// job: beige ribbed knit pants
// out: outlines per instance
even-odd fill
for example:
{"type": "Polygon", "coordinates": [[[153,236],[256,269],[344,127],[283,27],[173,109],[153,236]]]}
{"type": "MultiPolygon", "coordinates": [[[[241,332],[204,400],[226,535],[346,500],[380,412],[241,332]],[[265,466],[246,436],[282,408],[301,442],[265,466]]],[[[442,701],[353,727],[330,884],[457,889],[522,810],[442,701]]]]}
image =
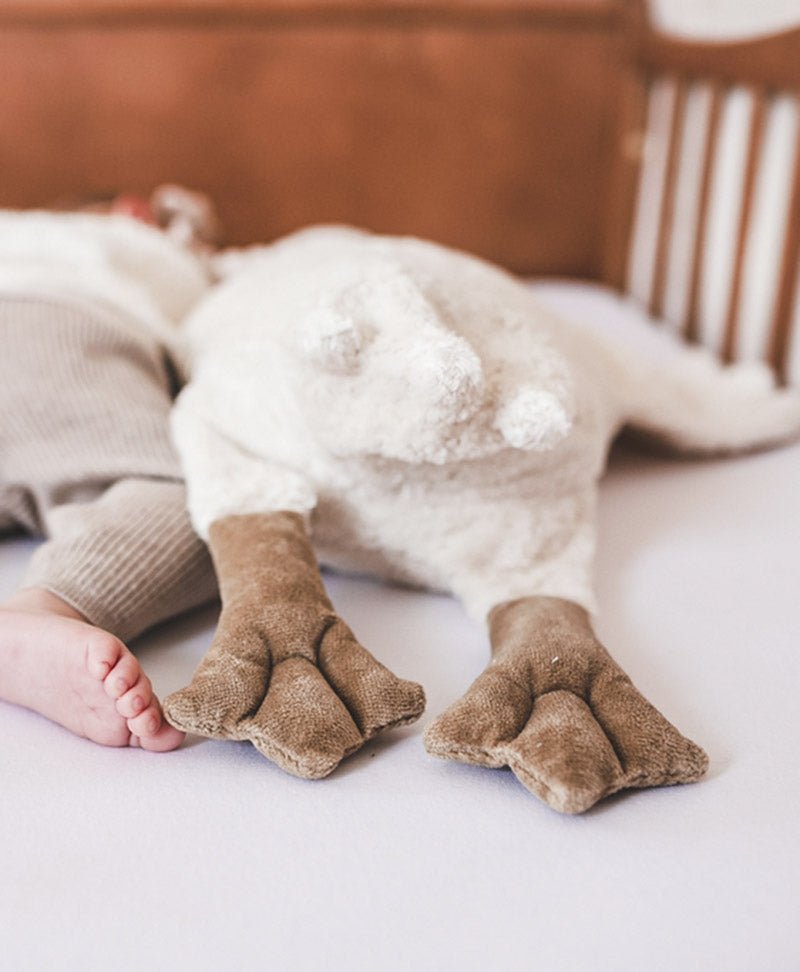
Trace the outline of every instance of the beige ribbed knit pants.
{"type": "Polygon", "coordinates": [[[93,623],[127,641],[152,625],[212,599],[217,590],[212,565],[204,544],[195,535],[185,509],[185,495],[179,465],[169,438],[168,416],[171,405],[170,372],[162,346],[143,329],[116,319],[113,312],[96,305],[33,297],[0,297],[0,531],[22,528],[49,538],[35,552],[22,586],[47,588],[77,609],[93,623]]]}

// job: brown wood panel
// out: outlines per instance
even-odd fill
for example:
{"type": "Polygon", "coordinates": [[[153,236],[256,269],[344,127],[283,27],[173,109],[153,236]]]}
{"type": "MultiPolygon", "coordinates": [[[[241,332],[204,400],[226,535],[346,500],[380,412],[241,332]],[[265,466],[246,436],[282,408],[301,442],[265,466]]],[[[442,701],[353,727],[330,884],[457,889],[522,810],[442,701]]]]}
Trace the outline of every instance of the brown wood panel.
{"type": "Polygon", "coordinates": [[[648,31],[642,33],[639,50],[640,63],[645,70],[652,72],[678,73],[690,78],[712,78],[732,84],[791,91],[800,89],[800,28],[752,40],[721,43],[707,43],[691,42],[648,31]]]}
{"type": "Polygon", "coordinates": [[[611,27],[603,19],[586,24],[533,23],[524,29],[497,22],[490,31],[459,23],[348,24],[219,25],[189,24],[3,26],[0,35],[5,95],[0,101],[0,205],[46,205],[59,196],[123,188],[144,193],[163,180],[174,180],[209,192],[218,202],[230,243],[269,239],[311,222],[344,220],[381,231],[418,234],[475,251],[518,271],[594,276],[600,261],[611,126],[619,77],[611,27]]]}
{"type": "Polygon", "coordinates": [[[356,18],[361,25],[372,21],[405,18],[487,23],[510,18],[538,22],[549,20],[564,24],[580,22],[592,25],[617,18],[624,0],[3,0],[0,4],[0,23],[30,24],[80,22],[127,23],[160,20],[201,20],[218,22],[236,20],[281,22],[356,18]]]}

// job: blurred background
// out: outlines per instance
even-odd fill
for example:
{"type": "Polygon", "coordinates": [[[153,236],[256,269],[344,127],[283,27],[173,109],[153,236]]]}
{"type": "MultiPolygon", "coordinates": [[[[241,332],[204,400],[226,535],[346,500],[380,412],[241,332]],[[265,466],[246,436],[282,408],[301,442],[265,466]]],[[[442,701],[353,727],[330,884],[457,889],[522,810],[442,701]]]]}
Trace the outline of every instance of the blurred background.
{"type": "Polygon", "coordinates": [[[177,182],[208,193],[218,204],[228,244],[267,240],[312,222],[348,222],[387,232],[411,233],[472,250],[519,272],[597,277],[603,266],[614,145],[633,23],[645,17],[667,30],[704,37],[735,37],[800,24],[798,0],[649,0],[521,0],[0,0],[0,51],[5,91],[0,104],[0,206],[48,206],[61,199],[121,192],[149,193],[158,183],[177,182]]]}

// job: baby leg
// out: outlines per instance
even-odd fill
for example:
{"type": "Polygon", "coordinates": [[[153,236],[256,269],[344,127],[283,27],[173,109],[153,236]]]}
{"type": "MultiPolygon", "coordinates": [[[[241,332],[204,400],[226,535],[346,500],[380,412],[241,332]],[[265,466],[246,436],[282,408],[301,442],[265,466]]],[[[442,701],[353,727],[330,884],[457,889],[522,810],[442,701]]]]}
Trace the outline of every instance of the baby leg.
{"type": "Polygon", "coordinates": [[[147,749],[173,748],[183,737],[163,724],[160,707],[139,665],[119,639],[130,639],[154,624],[212,598],[216,588],[211,563],[186,514],[179,467],[169,440],[170,379],[158,341],[106,317],[105,312],[46,300],[17,299],[0,304],[0,337],[5,351],[0,363],[0,412],[4,421],[0,444],[0,512],[5,519],[50,538],[36,552],[19,594],[3,607],[0,617],[0,696],[35,709],[89,738],[118,745],[139,739],[147,749]],[[102,712],[101,728],[92,721],[94,709],[102,712]],[[83,699],[75,713],[66,702],[83,699]]]}
{"type": "Polygon", "coordinates": [[[52,535],[35,553],[24,580],[25,585],[0,611],[0,697],[33,709],[95,741],[113,745],[135,744],[151,750],[171,749],[180,743],[184,734],[167,726],[147,676],[120,638],[131,639],[156,622],[182,612],[212,597],[216,588],[205,548],[194,534],[185,511],[184,487],[178,482],[127,480],[115,484],[96,500],[56,508],[47,515],[52,535]]]}
{"type": "Polygon", "coordinates": [[[136,659],[121,641],[109,633],[87,623],[80,614],[51,592],[41,589],[30,588],[20,592],[0,606],[0,699],[34,710],[75,733],[102,745],[115,746],[131,745],[154,751],[167,751],[179,745],[184,736],[166,723],[150,682],[136,659]]]}

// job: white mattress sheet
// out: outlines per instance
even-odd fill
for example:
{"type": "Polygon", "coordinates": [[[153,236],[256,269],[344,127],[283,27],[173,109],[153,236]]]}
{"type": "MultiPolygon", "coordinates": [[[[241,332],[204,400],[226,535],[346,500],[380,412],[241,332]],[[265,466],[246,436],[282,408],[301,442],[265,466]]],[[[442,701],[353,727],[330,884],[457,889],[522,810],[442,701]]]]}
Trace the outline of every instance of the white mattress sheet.
{"type": "MultiPolygon", "coordinates": [[[[452,599],[341,577],[326,578],[334,603],[366,645],[398,674],[423,682],[430,702],[422,721],[371,743],[324,782],[288,777],[246,744],[193,740],[169,755],[95,747],[28,711],[0,703],[0,968],[7,970],[137,969],[464,970],[800,969],[800,856],[799,659],[800,444],[774,452],[721,461],[680,462],[617,450],[601,490],[598,631],[643,692],[682,730],[708,749],[712,765],[700,784],[617,795],[581,817],[560,816],[533,798],[507,770],[491,770],[432,760],[419,738],[429,720],[463,692],[487,660],[488,639],[452,599]]],[[[156,630],[135,646],[160,694],[184,685],[213,635],[214,607],[156,630]]],[[[542,286],[542,296],[567,314],[624,330],[642,328],[633,309],[594,287],[542,286]]],[[[0,544],[0,596],[12,590],[35,541],[16,539],[0,544]]]]}

